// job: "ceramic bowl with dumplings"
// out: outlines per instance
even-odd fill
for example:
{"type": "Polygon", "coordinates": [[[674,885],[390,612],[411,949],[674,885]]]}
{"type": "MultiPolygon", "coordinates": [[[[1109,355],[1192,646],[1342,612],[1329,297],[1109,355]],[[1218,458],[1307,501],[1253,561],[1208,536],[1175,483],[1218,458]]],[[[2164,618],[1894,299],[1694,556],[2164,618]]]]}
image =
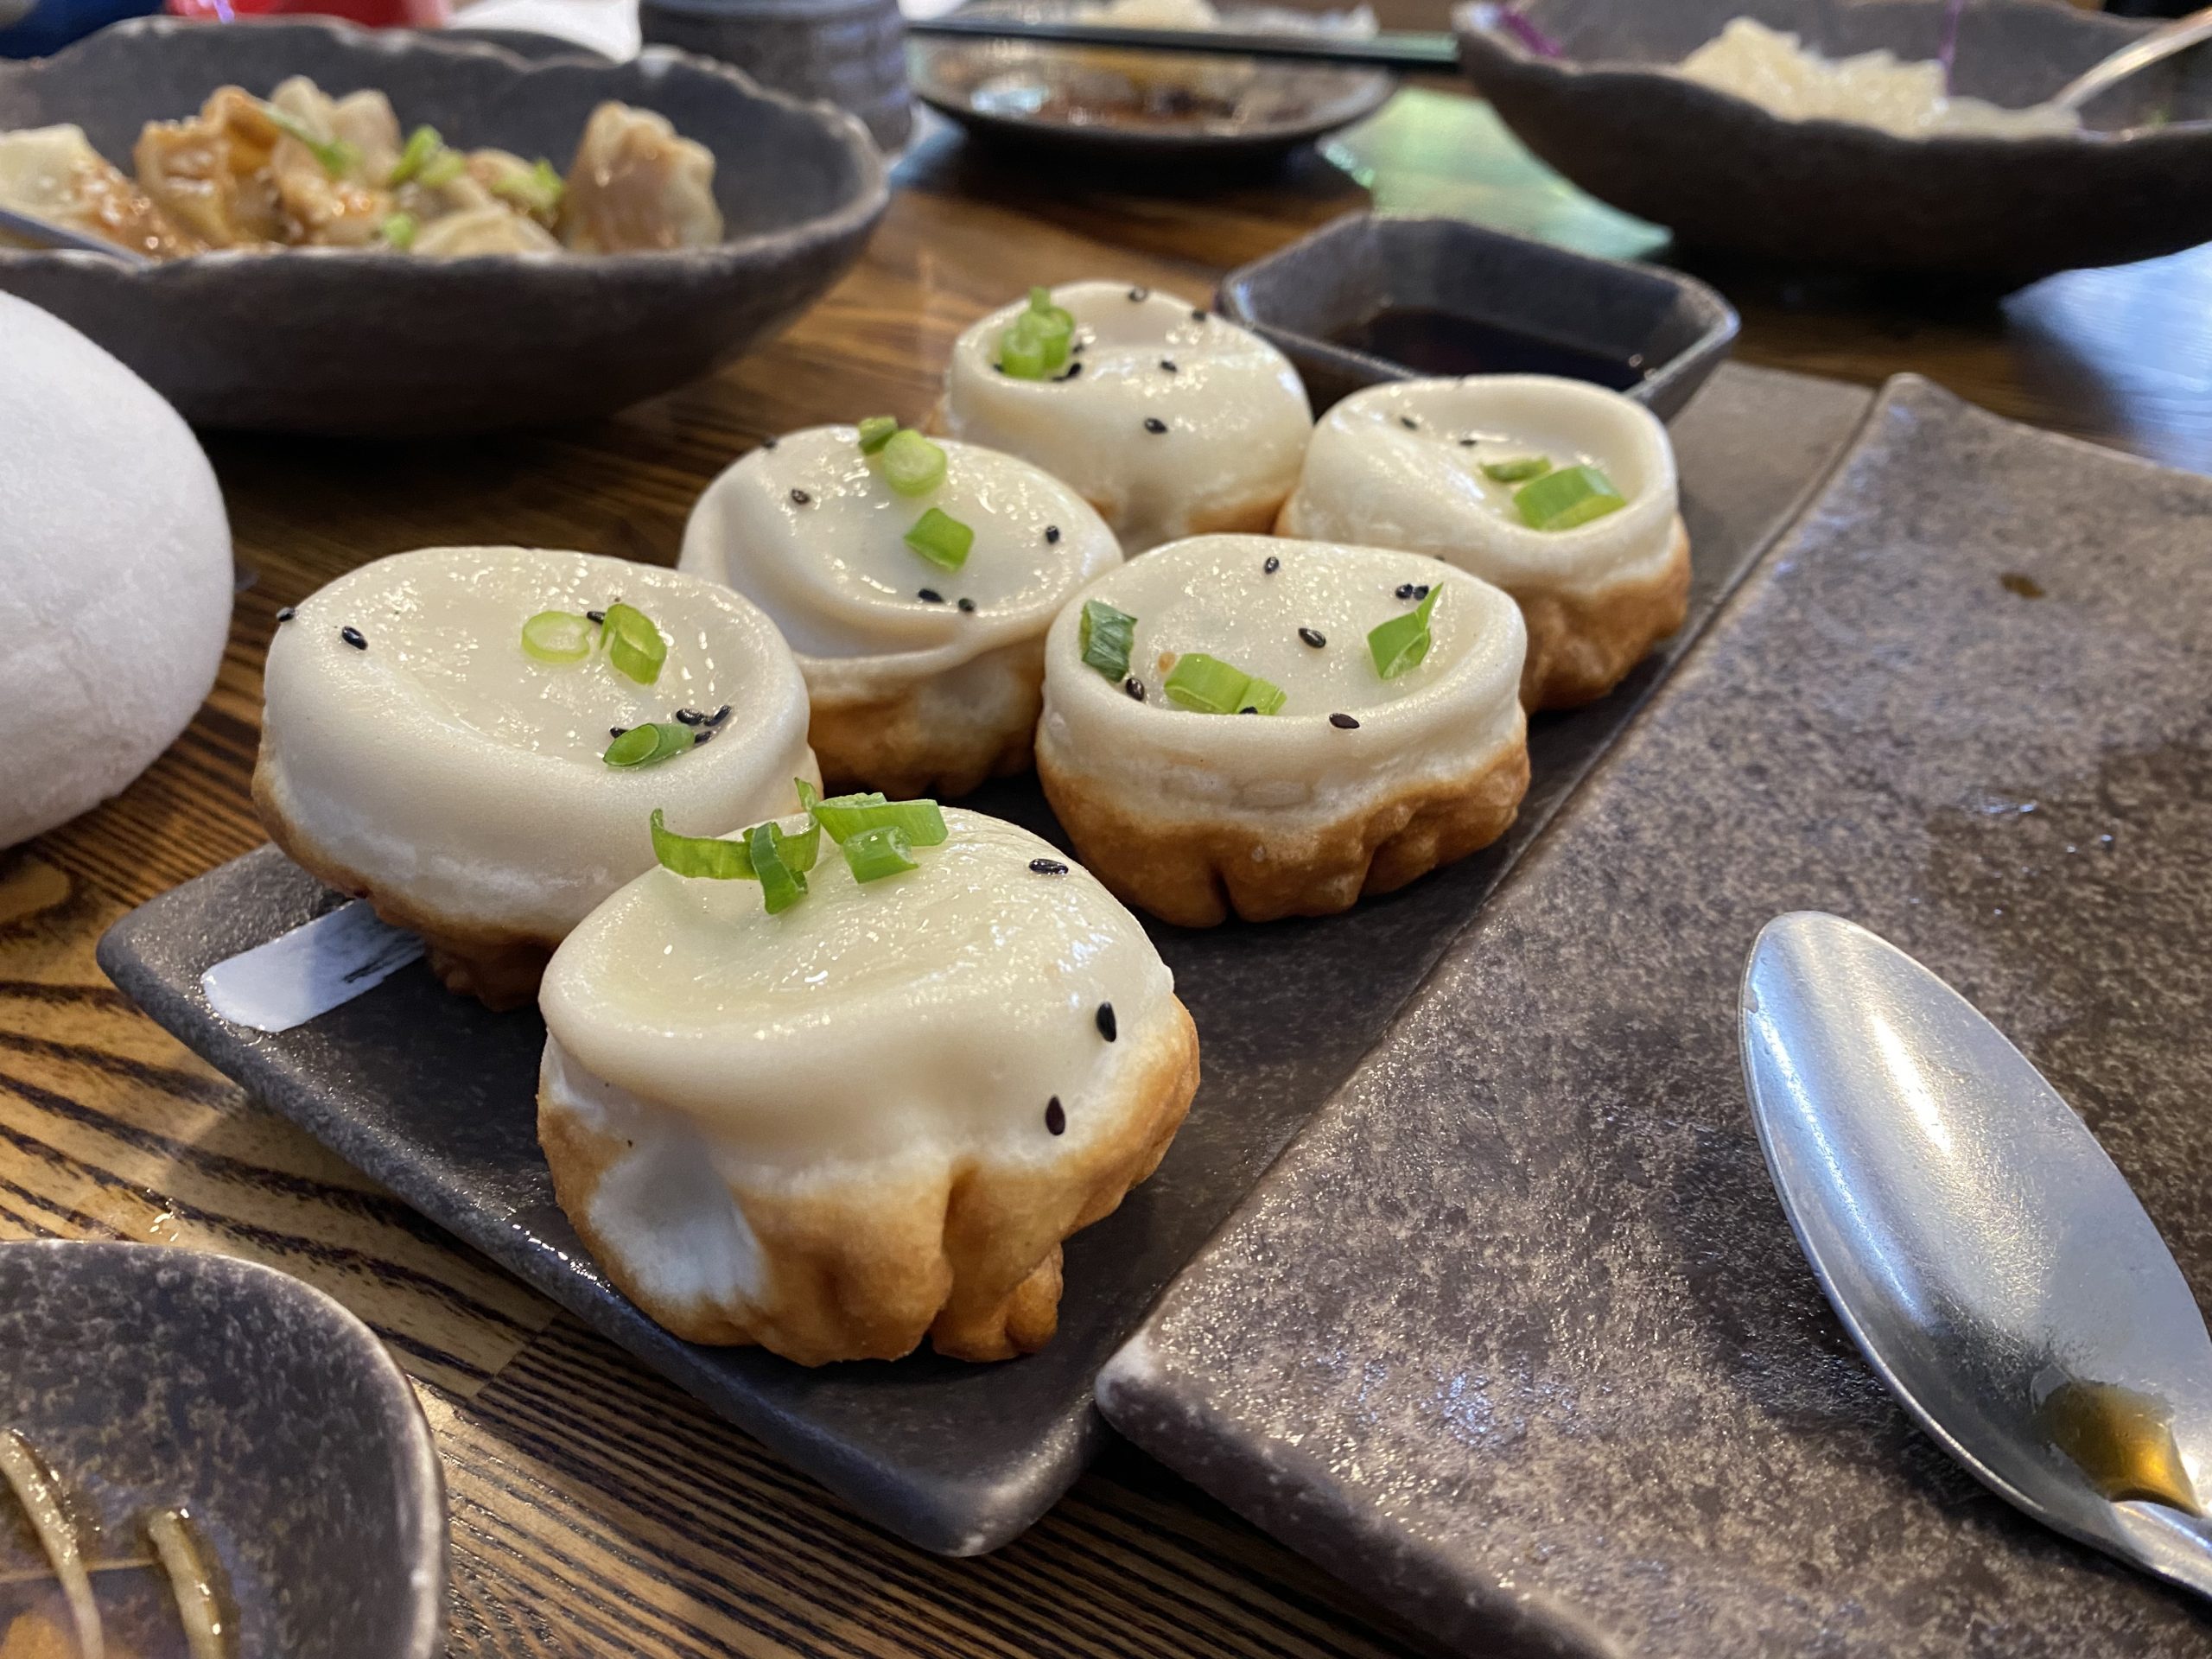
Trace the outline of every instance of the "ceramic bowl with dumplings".
{"type": "Polygon", "coordinates": [[[713,156],[712,201],[723,224],[719,241],[643,252],[491,251],[435,257],[370,246],[213,251],[133,267],[95,253],[0,247],[0,285],[65,319],[136,370],[196,426],[399,436],[454,434],[599,417],[693,379],[771,337],[810,306],[854,262],[888,200],[884,162],[858,122],[836,110],[764,91],[729,67],[657,48],[623,65],[569,56],[533,63],[497,46],[309,18],[211,25],[153,16],[115,25],[49,59],[0,64],[0,133],[74,124],[102,157],[129,168],[145,124],[185,120],[226,85],[262,98],[302,75],[333,97],[381,92],[407,131],[429,124],[457,147],[546,158],[565,171],[601,105],[616,102],[663,118],[713,156]]]}

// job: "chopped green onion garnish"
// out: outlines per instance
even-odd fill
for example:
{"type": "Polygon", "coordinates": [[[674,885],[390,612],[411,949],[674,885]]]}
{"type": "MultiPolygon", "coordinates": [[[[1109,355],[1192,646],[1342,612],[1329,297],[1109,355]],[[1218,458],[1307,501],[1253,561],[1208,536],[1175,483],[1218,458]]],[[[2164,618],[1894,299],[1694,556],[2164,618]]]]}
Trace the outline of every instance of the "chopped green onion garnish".
{"type": "Polygon", "coordinates": [[[932,505],[906,534],[903,540],[911,550],[938,566],[949,570],[957,570],[964,564],[974,539],[974,530],[932,505]]]}
{"type": "Polygon", "coordinates": [[[878,454],[884,477],[893,490],[903,495],[913,496],[925,493],[943,483],[946,475],[946,455],[943,449],[912,429],[901,429],[887,440],[878,454]]]}
{"type": "Polygon", "coordinates": [[[1378,675],[1387,682],[1423,662],[1432,642],[1429,619],[1444,589],[1440,583],[1433,586],[1414,610],[1389,620],[1369,632],[1368,644],[1378,675]]]}
{"type": "Polygon", "coordinates": [[[1193,712],[1227,715],[1241,713],[1248,708],[1268,715],[1279,711],[1287,698],[1279,687],[1205,653],[1191,652],[1179,658],[1162,686],[1166,696],[1179,707],[1193,712]]]}
{"type": "Polygon", "coordinates": [[[396,188],[418,176],[425,167],[445,149],[441,136],[435,128],[420,124],[410,136],[386,181],[389,187],[396,188]]]}
{"type": "Polygon", "coordinates": [[[874,454],[884,448],[899,429],[897,418],[887,416],[865,417],[858,424],[858,445],[864,454],[874,454]]]}
{"type": "Polygon", "coordinates": [[[694,747],[696,738],[692,728],[672,722],[645,724],[631,728],[612,741],[601,757],[607,766],[620,768],[636,768],[657,764],[694,747]]]}
{"type": "Polygon", "coordinates": [[[619,601],[607,607],[601,636],[612,666],[639,683],[652,684],[658,679],[666,658],[666,645],[655,624],[641,612],[619,601]]]}
{"type": "Polygon", "coordinates": [[[556,611],[549,611],[534,614],[524,623],[521,632],[522,648],[527,655],[541,662],[561,664],[578,662],[589,656],[594,645],[594,625],[584,615],[556,611]]]}
{"type": "Polygon", "coordinates": [[[654,808],[648,824],[657,862],[682,877],[718,880],[754,879],[751,860],[743,842],[678,835],[665,829],[664,810],[654,808]]]}
{"type": "Polygon", "coordinates": [[[1624,508],[1627,503],[1605,474],[1598,467],[1584,464],[1548,473],[1516,491],[1513,502],[1526,524],[1541,531],[1557,531],[1578,526],[1624,508]]]}
{"type": "Polygon", "coordinates": [[[938,804],[931,799],[889,802],[880,793],[841,796],[817,802],[810,810],[815,821],[834,841],[842,844],[854,837],[880,828],[895,829],[909,846],[938,845],[946,841],[949,832],[938,804]]]}
{"type": "Polygon", "coordinates": [[[1033,286],[1029,306],[1000,337],[998,362],[1002,370],[1013,378],[1039,379],[1064,365],[1070,355],[1075,330],[1073,315],[1053,303],[1048,289],[1033,286]]]}
{"type": "Polygon", "coordinates": [[[1086,601],[1079,619],[1079,646],[1082,660],[1116,683],[1127,677],[1133,645],[1133,632],[1137,619],[1101,601],[1086,601]]]}
{"type": "Polygon", "coordinates": [[[305,146],[327,174],[334,178],[343,175],[359,164],[361,156],[357,146],[340,139],[321,139],[301,120],[272,105],[263,105],[272,124],[305,146]]]}
{"type": "Polygon", "coordinates": [[[440,188],[458,179],[467,168],[467,158],[462,152],[448,149],[442,151],[423,167],[418,175],[420,182],[428,187],[440,188]]]}
{"type": "Polygon", "coordinates": [[[385,219],[378,228],[381,238],[390,246],[397,251],[405,251],[410,247],[419,229],[419,223],[414,215],[404,213],[394,213],[385,219]]]}
{"type": "Polygon", "coordinates": [[[518,205],[530,213],[549,219],[557,213],[565,193],[565,182],[550,162],[541,157],[526,174],[505,175],[490,185],[492,193],[518,205]]]}
{"type": "Polygon", "coordinates": [[[887,823],[866,830],[842,842],[842,849],[856,882],[866,883],[919,868],[916,861],[907,856],[909,841],[896,826],[887,823]]]}
{"type": "Polygon", "coordinates": [[[794,784],[796,794],[801,811],[811,815],[812,809],[821,799],[819,790],[804,779],[794,779],[794,784]]]}
{"type": "Polygon", "coordinates": [[[1498,483],[1522,483],[1539,477],[1551,471],[1554,465],[1548,458],[1541,455],[1532,455],[1484,463],[1481,469],[1486,477],[1498,483]]]}
{"type": "Polygon", "coordinates": [[[772,823],[756,825],[746,832],[746,846],[756,877],[762,885],[766,908],[770,914],[778,914],[796,904],[807,890],[804,874],[791,868],[781,856],[780,833],[772,823]]]}

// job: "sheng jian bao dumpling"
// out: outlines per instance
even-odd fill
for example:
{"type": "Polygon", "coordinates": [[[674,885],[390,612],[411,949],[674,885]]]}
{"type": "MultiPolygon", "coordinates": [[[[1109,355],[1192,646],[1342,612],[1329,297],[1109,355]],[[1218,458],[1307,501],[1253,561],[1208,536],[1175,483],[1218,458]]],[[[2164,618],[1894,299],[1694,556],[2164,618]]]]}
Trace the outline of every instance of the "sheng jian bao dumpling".
{"type": "Polygon", "coordinates": [[[747,601],[716,584],[618,559],[515,548],[442,548],[393,556],[357,569],[303,601],[271,641],[255,802],[274,841],[328,886],[370,898],[385,918],[423,934],[448,986],[502,1007],[529,998],[550,951],[593,907],[655,861],[647,818],[657,805],[691,825],[730,829],[791,808],[794,779],[819,780],[805,738],[807,702],[797,666],[772,623],[747,601]]]}
{"type": "Polygon", "coordinates": [[[999,1360],[1041,1347],[1056,1327],[1064,1239],[1112,1211],[1158,1165],[1198,1084],[1198,1039],[1167,969],[1135,917],[1043,840],[1001,820],[948,808],[889,866],[851,857],[870,810],[889,820],[926,804],[847,807],[842,828],[824,802],[805,892],[771,914],[760,882],[648,871],[594,912],[563,943],[545,974],[539,1130],[560,1203],[609,1277],[655,1320],[689,1341],[759,1344],[801,1363],[905,1355],[925,1338],[956,1358],[999,1360]]]}

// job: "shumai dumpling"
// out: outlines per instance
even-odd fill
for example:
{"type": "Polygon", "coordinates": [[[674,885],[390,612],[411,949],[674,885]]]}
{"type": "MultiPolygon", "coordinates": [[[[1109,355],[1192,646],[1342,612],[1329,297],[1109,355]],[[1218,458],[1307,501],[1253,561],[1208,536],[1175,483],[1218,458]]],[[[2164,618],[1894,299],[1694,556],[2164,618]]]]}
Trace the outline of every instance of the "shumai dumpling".
{"type": "Polygon", "coordinates": [[[1266,531],[1294,482],[1313,423],[1306,392],[1291,363],[1264,340],[1181,299],[1125,284],[1093,281],[1065,285],[992,314],[960,336],[946,372],[941,423],[950,435],[1019,456],[1071,485],[1103,515],[1131,556],[1173,539],[1209,532],[1266,531]],[[1009,340],[1031,311],[1066,319],[1073,332],[1064,358],[1056,351],[1039,366],[1009,357],[1009,340]]]}
{"type": "Polygon", "coordinates": [[[1092,878],[1026,830],[976,813],[944,809],[939,841],[908,846],[902,870],[861,881],[861,865],[822,832],[804,895],[772,915],[759,882],[648,870],[587,918],[555,953],[539,1000],[548,1033],[540,1076],[538,1129],[559,1202],[607,1275],[656,1322],[690,1342],[760,1344],[802,1364],[906,1355],[927,1337],[940,1353],[975,1361],[1005,1359],[1043,1346],[1057,1327],[1064,1239],[1109,1213],[1159,1165],[1198,1083],[1198,1039],[1166,967],[1135,918],[1092,878]]]}
{"type": "Polygon", "coordinates": [[[210,95],[198,115],[178,122],[150,122],[143,129],[133,152],[139,185],[169,219],[211,248],[249,246],[284,242],[289,218],[270,172],[270,158],[283,134],[263,103],[236,86],[223,86],[210,95]]]}
{"type": "Polygon", "coordinates": [[[1639,403],[1580,381],[1539,376],[1478,376],[1377,385],[1343,399],[1320,422],[1278,528],[1285,536],[1363,542],[1438,556],[1506,590],[1520,604],[1529,636],[1522,697],[1530,709],[1571,708],[1605,695],[1662,639],[1685,620],[1691,567],[1674,454],[1664,425],[1639,403]]]}
{"type": "Polygon", "coordinates": [[[563,241],[577,251],[607,253],[709,245],[722,239],[723,220],[713,193],[715,157],[704,146],[677,135],[671,123],[658,113],[611,101],[601,104],[590,116],[569,174],[559,226],[563,241]]]}
{"type": "Polygon", "coordinates": [[[1505,593],[1435,560],[1403,552],[1249,536],[1216,536],[1174,543],[1108,572],[1063,610],[1046,641],[1045,702],[1035,758],[1046,796],[1082,859],[1116,895],[1175,925],[1211,926],[1234,911],[1249,922],[1339,912],[1490,844],[1513,822],[1529,779],[1525,717],[1517,695],[1525,638],[1520,613],[1505,593]]]}
{"type": "Polygon", "coordinates": [[[880,789],[893,795],[963,795],[989,777],[1028,769],[1040,700],[1045,632],[1069,594],[1122,559],[1114,535],[1072,489],[1022,461],[957,441],[933,443],[883,417],[862,429],[840,425],[792,433],[745,456],[707,488],[687,525],[679,568],[732,584],[770,614],[797,652],[811,699],[810,741],[831,787],[880,789]]]}
{"type": "Polygon", "coordinates": [[[442,981],[497,1007],[528,1000],[550,950],[594,906],[655,861],[647,822],[657,806],[686,825],[733,828],[791,808],[797,780],[819,780],[806,741],[805,688],[787,646],[759,609],[721,585],[615,558],[517,548],[442,548],[391,556],[358,568],[309,596],[281,625],[268,652],[262,745],[252,785],[256,805],[273,841],[329,887],[370,899],[385,919],[422,934],[442,981]]]}
{"type": "MultiPolygon", "coordinates": [[[[0,205],[81,231],[155,258],[173,257],[200,251],[199,240],[179,229],[129,177],[94,149],[79,127],[67,124],[0,133],[0,205]]],[[[0,232],[0,245],[14,245],[4,231],[0,232]]]]}

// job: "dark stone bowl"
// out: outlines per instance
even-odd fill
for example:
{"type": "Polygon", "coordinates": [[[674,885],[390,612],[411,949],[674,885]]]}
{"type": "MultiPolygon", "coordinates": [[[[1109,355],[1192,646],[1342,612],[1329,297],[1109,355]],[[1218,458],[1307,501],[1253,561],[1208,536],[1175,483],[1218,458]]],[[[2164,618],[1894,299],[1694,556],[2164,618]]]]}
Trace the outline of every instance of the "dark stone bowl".
{"type": "MultiPolygon", "coordinates": [[[[1796,33],[1830,58],[1885,46],[1909,60],[1937,56],[1946,0],[1529,0],[1522,14],[1565,48],[1561,59],[1539,58],[1500,29],[1494,4],[1462,5],[1454,13],[1465,70],[1529,148],[1585,188],[1625,210],[1670,226],[1684,242],[1773,259],[2020,282],[2072,267],[2115,264],[2164,254],[2212,238],[2212,53],[2188,54],[2137,76],[2090,105],[2088,131],[2022,138],[1956,135],[1912,140],[1838,120],[1793,121],[1666,71],[1740,14],[1796,33]]],[[[2037,103],[2149,26],[2037,0],[1977,0],[1965,10],[1956,60],[1955,90],[2012,107],[2037,103]]]]}
{"type": "Polygon", "coordinates": [[[125,164],[144,121],[183,116],[225,82],[264,94],[289,73],[307,73],[334,94],[372,86],[390,94],[404,128],[428,122],[458,145],[493,145],[568,164],[592,108],[608,98],[657,111],[713,151],[728,240],[707,249],[619,256],[522,255],[431,260],[387,251],[219,251],[136,270],[86,253],[0,251],[0,286],[63,317],[132,366],[198,425],[380,435],[450,434],[601,416],[695,378],[779,331],[812,304],[855,262],[888,200],[884,166],[865,131],[847,114],[762,91],[734,69],[655,48],[620,66],[567,55],[534,64],[496,46],[308,19],[212,25],[152,17],[114,26],[50,59],[0,65],[0,129],[76,121],[104,154],[125,164]]]}
{"type": "MultiPolygon", "coordinates": [[[[346,1659],[429,1659],[443,1647],[446,1509],[439,1463],[414,1392],[370,1330],[327,1296],[275,1270],[225,1256],[151,1245],[40,1241],[0,1244],[0,1427],[19,1428],[95,1514],[108,1556],[143,1553],[135,1528],[149,1510],[182,1505],[197,1519],[227,1576],[238,1612],[238,1659],[346,1655],[346,1659]]],[[[116,1637],[141,1623],[176,1643],[175,1609],[151,1573],[102,1574],[103,1605],[116,1605],[116,1637]]]]}
{"type": "MultiPolygon", "coordinates": [[[[1454,219],[1351,214],[1224,277],[1217,297],[1223,315],[1274,342],[1297,366],[1318,414],[1357,389],[1385,382],[1425,378],[1429,372],[1332,340],[1387,307],[1436,310],[1618,362],[1640,364],[1644,378],[1626,392],[1664,419],[1673,418],[1727,355],[1738,331],[1738,316],[1720,296],[1704,283],[1663,268],[1591,257],[1454,219]]],[[[1534,360],[1497,363],[1500,371],[1556,370],[1534,360]]]]}
{"type": "MultiPolygon", "coordinates": [[[[917,37],[907,41],[909,74],[916,98],[962,125],[971,136],[1010,153],[1139,170],[1207,173],[1268,162],[1374,114],[1396,91],[1395,78],[1383,71],[1260,63],[1234,117],[1205,114],[1149,124],[1064,119],[1058,113],[1024,109],[1020,99],[993,92],[1017,82],[1026,97],[1080,90],[1087,49],[1042,46],[1016,40],[976,41],[917,37]]],[[[1021,21],[1065,21],[1078,10],[1077,0],[977,0],[960,9],[963,16],[1001,16],[1021,21]]],[[[1219,68],[1251,61],[1231,57],[1161,59],[1219,68]]]]}

